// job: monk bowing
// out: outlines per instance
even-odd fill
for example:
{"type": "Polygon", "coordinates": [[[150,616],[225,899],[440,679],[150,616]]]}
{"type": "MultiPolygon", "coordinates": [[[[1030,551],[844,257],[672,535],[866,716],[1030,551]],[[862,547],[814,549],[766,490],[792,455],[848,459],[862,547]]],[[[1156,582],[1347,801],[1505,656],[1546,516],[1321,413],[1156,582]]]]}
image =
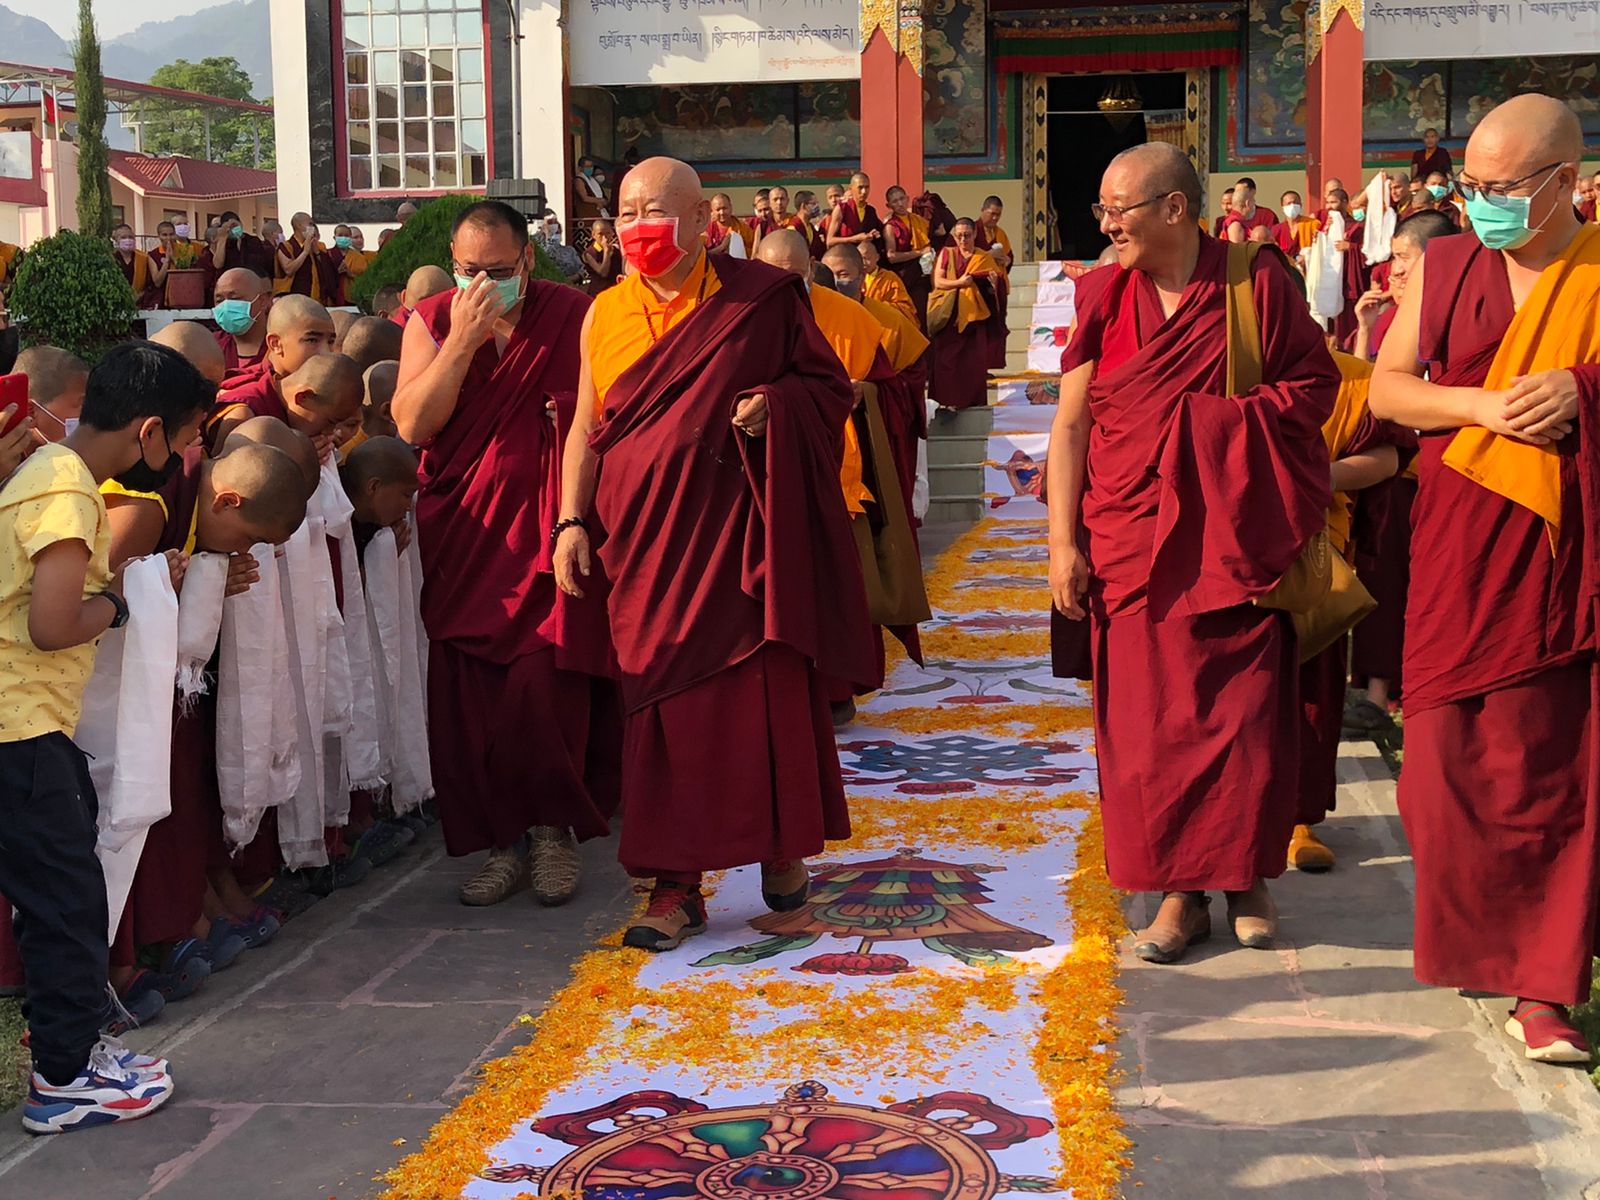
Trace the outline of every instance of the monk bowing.
{"type": "Polygon", "coordinates": [[[838,480],[843,430],[856,400],[844,371],[813,319],[798,275],[706,253],[699,238],[710,216],[695,171],[677,160],[655,157],[633,168],[622,187],[617,228],[630,273],[596,300],[584,329],[578,416],[567,445],[555,560],[560,587],[573,598],[594,590],[592,546],[611,581],[609,606],[626,710],[623,761],[624,821],[619,856],[630,873],[655,879],[647,909],[625,935],[626,944],[659,952],[706,928],[701,872],[760,862],[762,897],[776,911],[797,909],[810,893],[805,858],[850,830],[823,678],[863,679],[873,670],[862,577],[838,480]]]}
{"type": "MultiPolygon", "coordinates": [[[[460,889],[462,904],[496,904],[531,883],[537,900],[550,906],[570,899],[579,883],[578,841],[608,833],[606,815],[595,806],[583,779],[589,728],[590,674],[605,674],[610,665],[603,625],[585,624],[577,605],[558,597],[551,569],[551,531],[558,513],[560,460],[554,406],[578,392],[578,333],[590,300],[576,289],[531,278],[534,255],[525,219],[506,204],[486,200],[461,211],[451,232],[456,288],[420,302],[406,327],[392,415],[402,438],[423,448],[415,518],[423,567],[422,619],[429,638],[428,693],[430,751],[447,849],[455,857],[488,849],[488,861],[460,889]]],[[[603,616],[598,598],[586,606],[591,614],[603,616]]]]}
{"type": "Polygon", "coordinates": [[[1416,869],[1415,972],[1423,982],[1516,996],[1506,1031],[1540,1062],[1587,1061],[1590,1050],[1565,1009],[1589,998],[1600,883],[1600,796],[1596,792],[1594,538],[1600,392],[1600,335],[1592,318],[1600,296],[1600,228],[1581,224],[1570,201],[1584,147],[1578,119],[1564,101],[1525,93],[1486,113],[1468,142],[1459,183],[1474,235],[1435,238],[1409,275],[1395,320],[1379,353],[1370,397],[1373,413],[1421,431],[1404,654],[1407,759],[1398,797],[1416,869]]]}
{"type": "MultiPolygon", "coordinates": [[[[863,272],[859,277],[862,295],[895,308],[905,317],[920,327],[921,313],[898,274],[881,266],[881,255],[875,242],[862,242],[857,248],[863,272]]],[[[836,249],[848,251],[851,247],[841,246],[836,249]]]]}
{"type": "Polygon", "coordinates": [[[1328,451],[1320,430],[1332,407],[1340,378],[1296,280],[1275,248],[1230,248],[1198,227],[1201,187],[1190,160],[1176,147],[1151,142],[1119,154],[1105,172],[1095,213],[1115,248],[1118,262],[1087,273],[1078,283],[1077,324],[1063,358],[1064,378],[1048,464],[1050,582],[1056,606],[1069,618],[1088,618],[1107,865],[1115,887],[1164,894],[1156,919],[1137,936],[1136,954],[1151,962],[1173,962],[1210,933],[1207,891],[1225,891],[1235,935],[1246,946],[1269,946],[1276,916],[1264,881],[1285,871],[1298,776],[1297,647],[1287,614],[1251,603],[1271,590],[1323,526],[1331,495],[1328,451]],[[1257,315],[1259,343],[1236,339],[1241,370],[1259,355],[1259,384],[1231,396],[1226,305],[1231,255],[1257,315]]]}

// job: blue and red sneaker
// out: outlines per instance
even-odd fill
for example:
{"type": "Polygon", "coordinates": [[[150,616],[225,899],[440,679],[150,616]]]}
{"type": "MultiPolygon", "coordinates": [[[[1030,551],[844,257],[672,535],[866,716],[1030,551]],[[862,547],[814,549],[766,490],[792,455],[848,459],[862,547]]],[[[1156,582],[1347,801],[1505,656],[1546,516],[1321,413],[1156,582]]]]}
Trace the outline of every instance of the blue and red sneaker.
{"type": "Polygon", "coordinates": [[[65,1085],[53,1085],[36,1071],[31,1077],[29,1093],[22,1110],[22,1124],[28,1132],[39,1134],[59,1133],[146,1117],[171,1098],[174,1088],[172,1077],[124,1067],[105,1043],[96,1045],[82,1074],[65,1085]]]}

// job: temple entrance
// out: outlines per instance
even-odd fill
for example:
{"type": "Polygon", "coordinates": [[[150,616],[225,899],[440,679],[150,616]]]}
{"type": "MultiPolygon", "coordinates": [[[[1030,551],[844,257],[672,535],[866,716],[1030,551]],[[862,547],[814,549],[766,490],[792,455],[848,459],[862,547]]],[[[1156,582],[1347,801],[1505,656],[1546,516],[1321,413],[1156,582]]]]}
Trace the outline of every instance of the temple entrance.
{"type": "Polygon", "coordinates": [[[1186,75],[1182,72],[1164,73],[1061,75],[1047,79],[1047,163],[1049,198],[1054,221],[1051,248],[1063,258],[1093,260],[1108,245],[1089,209],[1097,199],[1101,176],[1112,158],[1122,150],[1154,140],[1184,145],[1186,75]]]}

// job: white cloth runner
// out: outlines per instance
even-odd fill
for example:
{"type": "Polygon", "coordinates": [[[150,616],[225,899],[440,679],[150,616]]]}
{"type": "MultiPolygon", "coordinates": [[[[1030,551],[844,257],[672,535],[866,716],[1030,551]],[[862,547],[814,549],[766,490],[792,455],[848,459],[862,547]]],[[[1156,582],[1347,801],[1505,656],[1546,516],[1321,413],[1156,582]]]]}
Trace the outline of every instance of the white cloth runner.
{"type": "Polygon", "coordinates": [[[327,682],[327,648],[325,611],[321,606],[321,578],[331,578],[322,517],[308,512],[307,518],[286,543],[284,556],[279,559],[282,607],[289,649],[301,770],[298,784],[292,797],[280,807],[278,825],[280,848],[286,865],[292,868],[327,865],[324,831],[324,724],[327,682]],[[317,560],[323,564],[319,575],[317,560]]]}
{"type": "Polygon", "coordinates": [[[364,559],[379,700],[383,758],[388,767],[395,811],[405,813],[432,796],[431,765],[428,753],[425,702],[418,632],[420,628],[412,583],[410,555],[399,556],[393,531],[384,528],[368,543],[364,559]]]}
{"type": "Polygon", "coordinates": [[[1367,202],[1362,251],[1365,262],[1372,266],[1391,258],[1391,243],[1397,221],[1397,217],[1389,198],[1389,174],[1380,171],[1370,182],[1366,190],[1367,202]]]}
{"type": "Polygon", "coordinates": [[[1343,274],[1344,252],[1336,249],[1336,243],[1345,239],[1345,219],[1341,213],[1329,213],[1327,226],[1318,233],[1307,256],[1306,281],[1309,305],[1313,316],[1326,325],[1341,313],[1344,305],[1343,290],[1343,274]]]}
{"type": "Polygon", "coordinates": [[[179,605],[176,685],[181,701],[188,702],[209,690],[205,670],[218,644],[229,564],[229,555],[201,552],[191,555],[184,577],[179,605]]]}
{"type": "Polygon", "coordinates": [[[216,762],[225,838],[231,849],[240,849],[254,838],[264,811],[287,801],[295,794],[300,778],[299,744],[294,719],[296,700],[291,672],[276,548],[259,543],[250,549],[259,566],[259,579],[245,593],[225,598],[222,608],[216,727],[216,762]]]}
{"type": "Polygon", "coordinates": [[[149,827],[169,814],[174,670],[177,659],[179,605],[164,555],[154,555],[128,563],[122,589],[130,613],[127,625],[102,636],[74,740],[87,755],[98,800],[98,853],[105,879],[110,920],[107,938],[114,938],[149,827]]]}
{"type": "Polygon", "coordinates": [[[337,498],[324,504],[328,536],[338,541],[338,566],[343,597],[342,638],[346,659],[350,699],[348,724],[340,740],[342,760],[349,788],[372,792],[382,788],[388,780],[380,760],[378,715],[372,646],[360,560],[353,529],[353,508],[341,489],[337,498]]]}

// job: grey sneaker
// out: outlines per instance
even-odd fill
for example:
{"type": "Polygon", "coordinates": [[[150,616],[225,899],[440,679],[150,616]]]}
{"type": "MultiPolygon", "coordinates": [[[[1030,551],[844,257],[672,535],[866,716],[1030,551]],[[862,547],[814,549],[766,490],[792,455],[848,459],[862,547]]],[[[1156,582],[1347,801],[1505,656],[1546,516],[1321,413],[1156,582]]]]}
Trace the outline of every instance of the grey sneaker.
{"type": "Polygon", "coordinates": [[[477,873],[463,884],[459,893],[460,903],[470,906],[487,906],[497,904],[528,885],[528,871],[521,847],[515,847],[491,851],[486,862],[477,873]]]}
{"type": "Polygon", "coordinates": [[[580,858],[576,838],[570,830],[554,827],[536,826],[531,829],[531,843],[527,860],[535,899],[544,906],[557,906],[568,902],[577,891],[580,877],[580,858]]]}

